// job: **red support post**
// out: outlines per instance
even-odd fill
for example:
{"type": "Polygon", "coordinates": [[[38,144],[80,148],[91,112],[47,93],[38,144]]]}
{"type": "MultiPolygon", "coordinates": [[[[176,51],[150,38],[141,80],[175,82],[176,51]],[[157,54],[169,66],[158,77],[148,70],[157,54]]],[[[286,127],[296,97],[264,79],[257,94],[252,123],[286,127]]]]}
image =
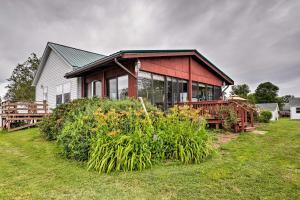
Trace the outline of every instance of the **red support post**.
{"type": "Polygon", "coordinates": [[[102,71],[101,78],[101,87],[102,85],[101,92],[102,92],[101,95],[103,97],[105,97],[105,73],[106,72],[102,71]]]}
{"type": "Polygon", "coordinates": [[[192,70],[191,61],[191,57],[189,57],[189,75],[188,90],[188,101],[191,102],[192,102],[192,70]]]}

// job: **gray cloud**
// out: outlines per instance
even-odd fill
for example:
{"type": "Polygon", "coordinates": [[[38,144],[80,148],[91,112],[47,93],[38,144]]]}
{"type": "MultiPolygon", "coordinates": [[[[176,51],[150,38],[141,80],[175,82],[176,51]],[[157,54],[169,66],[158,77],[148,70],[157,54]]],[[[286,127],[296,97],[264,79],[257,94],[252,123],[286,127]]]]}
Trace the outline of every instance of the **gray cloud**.
{"type": "Polygon", "coordinates": [[[296,0],[283,1],[279,0],[250,1],[242,0],[230,0],[224,1],[210,0],[204,1],[192,0],[186,1],[182,0],[164,1],[81,1],[77,0],[63,1],[56,0],[48,1],[31,0],[25,1],[3,0],[0,6],[0,34],[1,38],[0,49],[0,82],[4,82],[9,76],[14,66],[19,62],[23,62],[32,51],[41,56],[47,41],[52,41],[105,54],[109,54],[121,49],[129,49],[196,48],[236,81],[236,83],[248,83],[253,90],[261,81],[272,81],[281,88],[280,94],[286,94],[290,93],[300,96],[300,26],[297,26],[300,15],[300,1],[296,0]]]}

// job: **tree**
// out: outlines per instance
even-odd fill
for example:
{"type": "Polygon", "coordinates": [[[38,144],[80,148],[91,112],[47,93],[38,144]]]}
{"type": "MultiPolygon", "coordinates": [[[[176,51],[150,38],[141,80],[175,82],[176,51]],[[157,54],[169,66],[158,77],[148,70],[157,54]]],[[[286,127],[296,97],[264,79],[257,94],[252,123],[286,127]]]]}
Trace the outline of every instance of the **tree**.
{"type": "Polygon", "coordinates": [[[257,89],[255,91],[255,96],[257,103],[277,103],[277,98],[279,89],[280,88],[270,82],[266,82],[258,85],[257,89]]]}
{"type": "Polygon", "coordinates": [[[244,98],[247,98],[247,96],[250,92],[249,86],[246,84],[240,84],[242,85],[238,85],[232,86],[231,96],[232,95],[237,95],[244,98]]]}
{"type": "Polygon", "coordinates": [[[284,104],[285,103],[289,103],[290,99],[294,98],[294,96],[292,95],[285,95],[281,97],[284,104]]]}
{"type": "Polygon", "coordinates": [[[247,101],[251,104],[256,104],[256,101],[255,94],[252,93],[247,96],[247,101]]]}
{"type": "Polygon", "coordinates": [[[40,62],[35,53],[32,53],[28,59],[22,64],[18,64],[14,69],[9,79],[7,79],[9,82],[8,86],[5,87],[9,89],[8,90],[4,98],[7,100],[16,101],[34,101],[35,97],[35,90],[33,86],[32,85],[33,78],[36,71],[40,62]]]}

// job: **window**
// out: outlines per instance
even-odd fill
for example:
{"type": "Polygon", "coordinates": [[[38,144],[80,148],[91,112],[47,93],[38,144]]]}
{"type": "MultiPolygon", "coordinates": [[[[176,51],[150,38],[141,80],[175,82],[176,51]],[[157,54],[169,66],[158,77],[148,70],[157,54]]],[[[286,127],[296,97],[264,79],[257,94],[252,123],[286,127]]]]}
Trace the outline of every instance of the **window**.
{"type": "Polygon", "coordinates": [[[157,106],[162,109],[164,108],[165,96],[165,87],[164,76],[157,75],[153,75],[153,103],[157,106]]]}
{"type": "Polygon", "coordinates": [[[207,100],[213,100],[213,86],[209,85],[207,85],[207,100]]]}
{"type": "Polygon", "coordinates": [[[126,99],[124,98],[128,97],[128,75],[124,76],[121,76],[117,78],[118,84],[118,89],[117,87],[118,93],[118,99],[126,99]]]}
{"type": "Polygon", "coordinates": [[[102,85],[101,81],[96,80],[94,81],[93,81],[89,83],[88,82],[87,88],[88,86],[87,91],[87,97],[91,98],[92,97],[101,97],[102,95],[102,85]]]}
{"type": "Polygon", "coordinates": [[[296,107],[296,113],[299,114],[300,112],[300,107],[296,107]]]}
{"type": "Polygon", "coordinates": [[[179,101],[181,102],[185,102],[188,101],[188,82],[185,80],[180,79],[179,82],[179,99],[180,97],[179,101]]]}
{"type": "Polygon", "coordinates": [[[192,84],[192,101],[195,102],[200,101],[204,101],[206,98],[206,90],[205,85],[200,83],[194,82],[192,84]]]}
{"type": "Polygon", "coordinates": [[[67,103],[71,101],[71,83],[69,82],[64,84],[58,85],[56,87],[56,105],[59,105],[63,103],[67,103]]]}
{"type": "Polygon", "coordinates": [[[116,78],[110,79],[108,81],[108,90],[109,98],[114,99],[123,99],[127,97],[128,97],[128,75],[124,75],[126,76],[121,76],[116,78]]]}
{"type": "Polygon", "coordinates": [[[220,100],[220,99],[222,95],[221,87],[219,86],[214,86],[214,100],[220,100]]]}
{"type": "Polygon", "coordinates": [[[171,106],[179,102],[186,102],[188,99],[188,81],[181,79],[154,74],[142,71],[139,71],[138,76],[138,97],[142,97],[162,109],[166,109],[171,106]]]}
{"type": "Polygon", "coordinates": [[[47,101],[48,99],[48,87],[47,86],[43,86],[42,90],[43,88],[43,100],[47,101]]]}
{"type": "Polygon", "coordinates": [[[207,98],[206,92],[206,88],[204,84],[199,83],[198,85],[199,89],[199,101],[205,101],[207,98]]]}
{"type": "Polygon", "coordinates": [[[71,100],[71,86],[70,82],[63,84],[63,102],[66,103],[70,102],[71,100]]]}
{"type": "Polygon", "coordinates": [[[138,74],[138,96],[141,97],[142,97],[150,102],[152,102],[152,78],[151,74],[146,72],[140,71],[138,74]]]}
{"type": "Polygon", "coordinates": [[[62,94],[63,90],[62,89],[62,85],[58,85],[57,87],[56,85],[56,105],[58,105],[62,104],[63,100],[62,102],[62,94]]]}

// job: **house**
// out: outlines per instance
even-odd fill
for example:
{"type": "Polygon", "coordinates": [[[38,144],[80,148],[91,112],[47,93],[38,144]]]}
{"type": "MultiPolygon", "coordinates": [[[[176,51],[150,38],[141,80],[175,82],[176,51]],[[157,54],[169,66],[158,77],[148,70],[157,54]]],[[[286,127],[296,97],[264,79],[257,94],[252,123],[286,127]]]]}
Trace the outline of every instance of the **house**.
{"type": "Polygon", "coordinates": [[[282,117],[290,117],[290,104],[288,103],[284,103],[282,107],[279,112],[281,118],[282,117]]]}
{"type": "Polygon", "coordinates": [[[235,84],[233,80],[208,60],[196,50],[192,49],[184,50],[126,50],[117,52],[107,56],[53,43],[48,43],[42,58],[42,61],[37,72],[33,83],[36,87],[36,101],[47,100],[50,108],[54,108],[58,104],[82,97],[108,97],[112,99],[122,99],[128,97],[141,97],[156,105],[162,109],[166,109],[174,104],[182,102],[192,102],[216,100],[222,99],[222,87],[235,84]]]}
{"type": "Polygon", "coordinates": [[[289,103],[290,105],[290,119],[300,119],[300,98],[292,98],[289,103]]]}
{"type": "Polygon", "coordinates": [[[65,74],[76,69],[84,66],[87,64],[102,58],[105,56],[100,54],[99,54],[74,48],[54,43],[48,42],[45,49],[42,57],[41,62],[35,75],[33,82],[33,86],[35,86],[36,94],[36,101],[41,101],[46,100],[48,103],[50,109],[55,108],[57,104],[66,103],[72,99],[76,99],[81,97],[81,79],[79,78],[68,79],[64,78],[65,74]]]}
{"type": "Polygon", "coordinates": [[[272,114],[271,122],[272,121],[274,121],[279,119],[279,107],[277,103],[262,103],[260,104],[256,104],[257,109],[258,107],[259,112],[263,111],[264,110],[270,111],[272,114]]]}

